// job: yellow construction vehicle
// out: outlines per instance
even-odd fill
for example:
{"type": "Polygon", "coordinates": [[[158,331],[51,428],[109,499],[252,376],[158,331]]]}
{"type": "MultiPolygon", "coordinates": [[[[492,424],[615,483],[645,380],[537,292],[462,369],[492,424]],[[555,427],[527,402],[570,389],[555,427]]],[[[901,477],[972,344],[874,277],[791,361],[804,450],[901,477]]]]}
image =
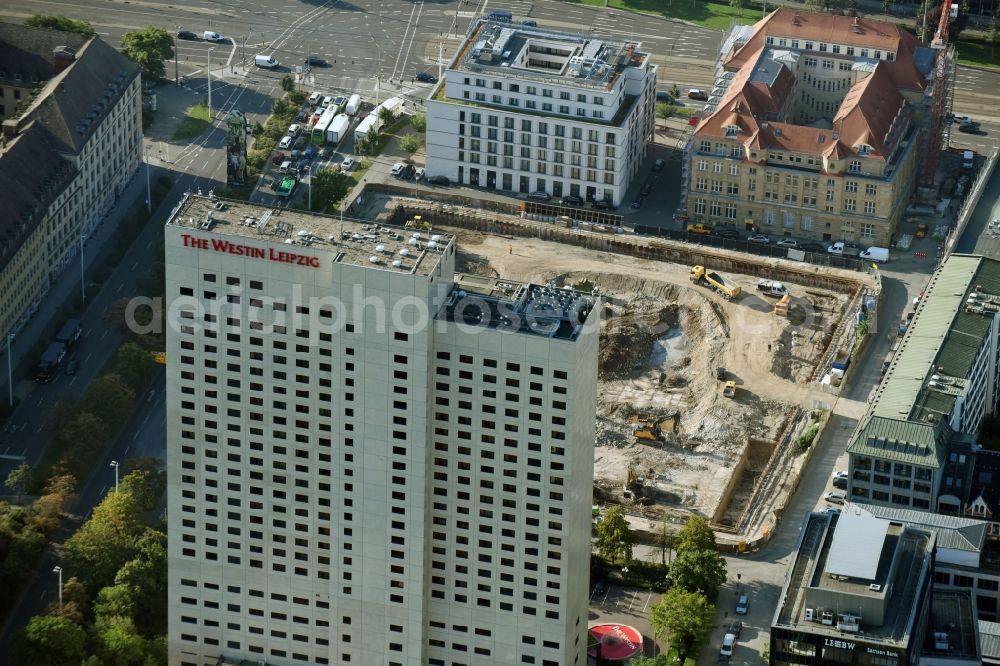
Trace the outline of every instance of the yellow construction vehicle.
{"type": "Polygon", "coordinates": [[[432,224],[428,221],[423,220],[422,215],[416,215],[405,223],[405,228],[410,228],[426,230],[432,230],[432,224]]]}
{"type": "Polygon", "coordinates": [[[723,392],[724,397],[730,398],[734,398],[736,394],[736,385],[735,381],[727,381],[724,387],[723,392]]]}
{"type": "Polygon", "coordinates": [[[742,289],[731,280],[714,271],[707,271],[704,266],[697,265],[692,267],[690,274],[690,280],[694,283],[704,283],[711,288],[720,293],[730,300],[733,300],[740,296],[742,289]]]}

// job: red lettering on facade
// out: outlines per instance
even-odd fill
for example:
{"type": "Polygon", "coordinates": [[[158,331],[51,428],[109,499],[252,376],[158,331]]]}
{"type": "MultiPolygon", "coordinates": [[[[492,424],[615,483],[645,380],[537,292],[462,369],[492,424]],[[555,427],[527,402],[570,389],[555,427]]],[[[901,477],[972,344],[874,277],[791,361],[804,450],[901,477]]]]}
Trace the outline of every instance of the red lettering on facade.
{"type": "Polygon", "coordinates": [[[275,262],[317,268],[321,266],[317,257],[276,250],[271,247],[266,251],[262,248],[236,243],[226,240],[213,238],[210,243],[208,239],[202,239],[194,237],[189,234],[181,234],[183,247],[210,250],[235,256],[241,256],[256,259],[266,259],[275,262]]]}

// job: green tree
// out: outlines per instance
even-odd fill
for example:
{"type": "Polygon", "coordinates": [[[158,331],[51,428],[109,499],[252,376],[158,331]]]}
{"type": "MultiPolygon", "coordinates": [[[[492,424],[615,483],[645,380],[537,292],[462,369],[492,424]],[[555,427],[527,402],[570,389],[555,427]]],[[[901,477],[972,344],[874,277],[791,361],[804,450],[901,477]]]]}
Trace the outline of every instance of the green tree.
{"type": "Polygon", "coordinates": [[[100,654],[105,658],[103,663],[114,666],[130,666],[143,663],[147,652],[147,642],[138,632],[131,618],[123,616],[111,616],[98,619],[95,623],[95,629],[100,645],[100,654]]]}
{"type": "MultiPolygon", "coordinates": [[[[930,2],[920,6],[917,14],[915,25],[922,42],[930,42],[936,34],[943,8],[941,2],[930,2]]],[[[960,3],[957,18],[950,20],[949,35],[952,41],[956,40],[962,31],[967,27],[968,15],[968,3],[960,3]]]]}
{"type": "Polygon", "coordinates": [[[136,611],[138,590],[129,584],[116,584],[101,588],[94,603],[94,614],[97,621],[116,616],[132,619],[136,611]]]}
{"type": "Polygon", "coordinates": [[[341,200],[353,183],[348,175],[330,168],[320,168],[313,174],[312,187],[312,211],[323,212],[330,210],[332,206],[341,200]]]}
{"type": "Polygon", "coordinates": [[[679,553],[670,567],[670,576],[675,586],[693,592],[700,592],[713,601],[718,593],[718,588],[726,581],[727,571],[726,562],[716,551],[706,550],[687,550],[679,553]]]}
{"type": "Polygon", "coordinates": [[[163,80],[165,71],[164,62],[174,57],[173,36],[164,29],[150,26],[141,30],[127,32],[123,35],[121,44],[123,54],[136,63],[141,69],[143,78],[154,81],[163,80]]]}
{"type": "Polygon", "coordinates": [[[598,524],[596,529],[597,535],[597,548],[599,553],[607,559],[613,561],[622,560],[626,563],[632,559],[632,547],[636,540],[634,535],[631,531],[623,510],[622,506],[613,506],[605,511],[603,518],[598,524]]]}
{"type": "Polygon", "coordinates": [[[61,15],[46,15],[36,14],[25,20],[25,25],[33,27],[50,29],[79,34],[88,38],[96,37],[96,32],[92,27],[89,22],[82,20],[74,20],[61,15]]]}
{"type": "Polygon", "coordinates": [[[640,656],[634,657],[629,661],[630,666],[670,666],[667,655],[665,654],[661,654],[654,657],[648,657],[640,656]]]}
{"type": "Polygon", "coordinates": [[[60,551],[63,568],[77,573],[83,582],[92,589],[99,589],[112,584],[118,571],[136,554],[136,544],[146,528],[142,520],[144,512],[142,504],[131,490],[131,483],[138,483],[133,473],[125,477],[119,493],[109,493],[94,509],[90,519],[62,544],[60,551]]]}
{"type": "Polygon", "coordinates": [[[126,587],[134,591],[133,611],[131,616],[142,633],[146,635],[164,633],[166,629],[167,605],[167,563],[166,536],[161,532],[148,528],[136,545],[137,556],[125,564],[118,572],[115,578],[115,587],[126,587]]]}
{"type": "Polygon", "coordinates": [[[393,112],[387,108],[383,107],[379,109],[378,118],[380,125],[384,128],[388,127],[394,122],[395,116],[393,112]]]}
{"type": "Polygon", "coordinates": [[[412,116],[410,120],[411,124],[417,131],[422,133],[426,132],[427,121],[426,114],[422,112],[416,114],[412,116]]]}
{"type": "Polygon", "coordinates": [[[416,134],[408,133],[400,139],[400,147],[407,152],[412,153],[418,150],[421,144],[421,140],[416,134]]]}
{"type": "Polygon", "coordinates": [[[113,358],[114,362],[109,372],[117,375],[137,394],[144,389],[154,371],[156,364],[147,351],[135,343],[127,342],[120,347],[113,358]]]}
{"type": "Polygon", "coordinates": [[[717,547],[714,534],[706,521],[700,516],[691,515],[687,520],[685,524],[677,534],[675,552],[679,554],[688,550],[716,550],[717,547]]]}
{"type": "Polygon", "coordinates": [[[113,423],[129,412],[135,393],[124,381],[121,376],[114,374],[104,374],[93,380],[88,388],[80,405],[80,409],[93,414],[106,423],[113,423]]]}
{"type": "Polygon", "coordinates": [[[95,415],[88,412],[79,412],[69,421],[56,436],[63,448],[72,449],[83,452],[91,453],[105,441],[106,425],[102,420],[95,415]]]}
{"type": "Polygon", "coordinates": [[[6,485],[17,493],[17,503],[20,504],[21,500],[21,496],[29,491],[33,484],[33,469],[25,463],[23,463],[12,470],[7,476],[5,481],[6,485]]]}
{"type": "MultiPolygon", "coordinates": [[[[997,13],[995,13],[991,16],[989,29],[985,38],[991,47],[991,60],[994,55],[995,45],[1000,39],[1000,28],[998,28],[998,20],[997,13]]],[[[1000,7],[998,7],[998,12],[1000,12],[1000,7]]]]}
{"type": "Polygon", "coordinates": [[[286,92],[290,92],[295,90],[295,81],[294,77],[290,74],[285,74],[281,79],[281,88],[286,92]]]}
{"type": "Polygon", "coordinates": [[[668,591],[657,604],[651,608],[649,620],[657,638],[668,640],[672,646],[677,648],[680,663],[684,663],[685,659],[707,640],[712,629],[715,609],[703,595],[680,589],[675,587],[668,591]]]}
{"type": "Polygon", "coordinates": [[[675,115],[676,109],[674,106],[666,102],[658,102],[655,108],[656,116],[662,120],[666,121],[667,120],[675,115]]]}
{"type": "Polygon", "coordinates": [[[85,657],[87,637],[83,628],[62,617],[46,616],[33,616],[15,638],[15,652],[19,663],[35,666],[65,666],[66,664],[77,663],[85,657]]]}

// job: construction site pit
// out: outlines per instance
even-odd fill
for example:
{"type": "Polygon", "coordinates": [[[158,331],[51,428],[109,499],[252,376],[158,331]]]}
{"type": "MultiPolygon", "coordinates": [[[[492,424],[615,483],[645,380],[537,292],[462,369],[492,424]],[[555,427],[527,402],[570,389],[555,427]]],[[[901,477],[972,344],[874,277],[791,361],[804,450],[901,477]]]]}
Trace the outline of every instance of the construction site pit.
{"type": "MultiPolygon", "coordinates": [[[[635,530],[656,532],[661,522],[680,523],[694,513],[720,526],[735,525],[750,501],[758,478],[765,472],[777,443],[790,435],[801,416],[835,399],[811,380],[846,312],[851,293],[786,283],[791,297],[786,314],[775,314],[776,299],[757,291],[758,276],[721,272],[743,291],[734,301],[691,279],[691,265],[652,260],[533,238],[496,235],[432,220],[434,226],[457,236],[456,271],[594,291],[602,298],[594,469],[594,502],[601,505],[624,504],[635,530]],[[732,398],[724,394],[732,381],[732,398]]],[[[393,204],[368,201],[388,214],[393,204]]]]}

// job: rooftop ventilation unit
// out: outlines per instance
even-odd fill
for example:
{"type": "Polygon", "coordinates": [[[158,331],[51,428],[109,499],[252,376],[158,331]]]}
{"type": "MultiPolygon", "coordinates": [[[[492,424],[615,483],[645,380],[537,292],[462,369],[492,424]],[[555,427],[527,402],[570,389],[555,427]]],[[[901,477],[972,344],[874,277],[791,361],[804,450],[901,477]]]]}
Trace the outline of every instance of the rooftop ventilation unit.
{"type": "Polygon", "coordinates": [[[873,583],[868,586],[869,590],[876,592],[880,592],[882,587],[880,584],[877,584],[873,583]]]}

